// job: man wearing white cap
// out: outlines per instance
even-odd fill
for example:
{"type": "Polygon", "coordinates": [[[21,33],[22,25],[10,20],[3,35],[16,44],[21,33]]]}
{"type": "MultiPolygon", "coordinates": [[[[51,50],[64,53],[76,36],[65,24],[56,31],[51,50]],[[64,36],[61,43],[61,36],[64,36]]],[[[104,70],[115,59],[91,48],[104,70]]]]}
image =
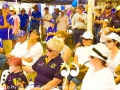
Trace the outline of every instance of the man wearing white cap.
{"type": "Polygon", "coordinates": [[[109,56],[107,61],[108,65],[107,65],[110,69],[115,79],[115,81],[117,84],[120,80],[119,78],[120,76],[119,76],[115,73],[115,69],[117,68],[120,63],[120,48],[119,50],[120,43],[120,39],[119,35],[118,35],[115,33],[111,33],[107,36],[106,37],[106,44],[108,48],[110,51],[110,56],[109,56]]]}
{"type": "Polygon", "coordinates": [[[115,85],[114,78],[109,68],[107,68],[106,63],[108,56],[110,55],[109,50],[104,44],[100,43],[97,43],[99,44],[93,46],[93,48],[89,50],[89,61],[93,66],[94,67],[90,67],[83,80],[83,81],[82,85],[81,90],[115,90],[115,85]]]}

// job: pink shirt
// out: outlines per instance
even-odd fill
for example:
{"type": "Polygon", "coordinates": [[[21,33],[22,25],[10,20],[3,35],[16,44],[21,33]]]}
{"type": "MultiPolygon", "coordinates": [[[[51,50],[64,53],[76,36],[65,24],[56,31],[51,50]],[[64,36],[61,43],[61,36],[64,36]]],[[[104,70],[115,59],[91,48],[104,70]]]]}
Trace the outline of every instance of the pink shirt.
{"type": "Polygon", "coordinates": [[[20,19],[18,15],[14,15],[13,17],[14,21],[13,34],[16,32],[17,32],[18,23],[20,23],[20,19]]]}

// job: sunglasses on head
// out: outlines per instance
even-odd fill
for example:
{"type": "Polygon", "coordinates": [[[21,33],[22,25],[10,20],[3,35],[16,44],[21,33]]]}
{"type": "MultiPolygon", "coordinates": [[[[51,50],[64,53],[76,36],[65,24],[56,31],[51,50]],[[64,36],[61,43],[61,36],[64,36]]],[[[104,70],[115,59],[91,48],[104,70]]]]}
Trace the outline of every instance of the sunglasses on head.
{"type": "Polygon", "coordinates": [[[107,40],[106,43],[110,43],[114,41],[111,40],[107,40]]]}
{"type": "Polygon", "coordinates": [[[48,47],[47,45],[46,49],[50,52],[54,51],[56,51],[49,48],[48,47]]]}

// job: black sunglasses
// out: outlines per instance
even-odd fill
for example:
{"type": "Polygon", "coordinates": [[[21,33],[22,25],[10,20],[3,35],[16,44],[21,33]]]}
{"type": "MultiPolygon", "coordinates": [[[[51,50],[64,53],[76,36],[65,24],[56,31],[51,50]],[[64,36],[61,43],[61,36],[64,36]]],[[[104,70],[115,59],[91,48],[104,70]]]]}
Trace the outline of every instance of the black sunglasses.
{"type": "Polygon", "coordinates": [[[112,40],[108,40],[105,42],[109,43],[114,42],[112,40]]]}
{"type": "Polygon", "coordinates": [[[46,49],[50,52],[54,51],[56,50],[51,50],[50,48],[46,47],[46,49]]]}
{"type": "Polygon", "coordinates": [[[90,56],[91,59],[94,59],[94,56],[90,56]]]}

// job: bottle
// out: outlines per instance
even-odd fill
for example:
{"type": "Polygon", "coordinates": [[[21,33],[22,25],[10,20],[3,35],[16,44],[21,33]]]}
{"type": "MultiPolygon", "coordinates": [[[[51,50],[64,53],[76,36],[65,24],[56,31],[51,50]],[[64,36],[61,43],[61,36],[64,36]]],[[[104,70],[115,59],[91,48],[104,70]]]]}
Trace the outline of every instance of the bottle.
{"type": "Polygon", "coordinates": [[[28,87],[30,88],[28,89],[34,88],[34,81],[33,83],[32,79],[30,79],[28,87]]]}

